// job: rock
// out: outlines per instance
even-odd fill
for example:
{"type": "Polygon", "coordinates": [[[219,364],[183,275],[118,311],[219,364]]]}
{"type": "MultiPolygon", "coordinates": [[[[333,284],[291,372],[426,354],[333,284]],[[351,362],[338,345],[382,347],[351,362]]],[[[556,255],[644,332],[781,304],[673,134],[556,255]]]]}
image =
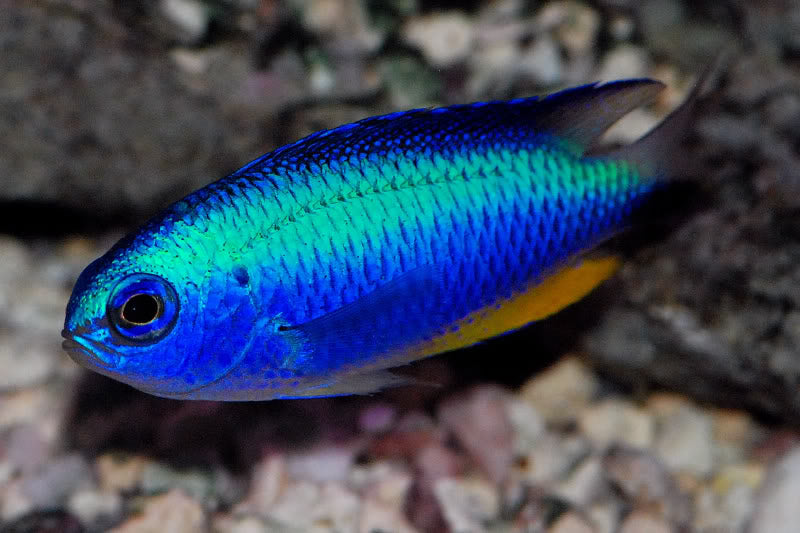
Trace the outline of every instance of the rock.
{"type": "MultiPolygon", "coordinates": [[[[106,5],[93,6],[80,16],[55,4],[32,5],[16,2],[8,6],[0,20],[0,33],[8,37],[9,46],[0,57],[0,71],[6,73],[0,81],[0,92],[5,96],[0,104],[0,134],[6,141],[0,157],[0,165],[9,177],[0,191],[0,201],[25,201],[37,205],[59,205],[91,218],[113,215],[121,226],[152,212],[185,193],[223,175],[265,150],[271,141],[258,134],[257,105],[244,111],[231,104],[244,85],[246,77],[228,70],[227,75],[205,78],[200,90],[185,85],[169,54],[157,52],[160,47],[130,45],[143,35],[117,21],[106,5]],[[223,83],[236,89],[216,92],[214,84],[223,83]]],[[[229,50],[221,64],[249,63],[240,50],[229,50]]],[[[185,6],[190,0],[177,1],[185,6]]]]}
{"type": "Polygon", "coordinates": [[[175,37],[181,41],[187,43],[197,43],[205,34],[209,25],[208,8],[200,2],[196,0],[161,0],[161,10],[164,15],[174,26],[176,30],[175,37]]]}
{"type": "Polygon", "coordinates": [[[6,429],[14,425],[34,422],[40,422],[44,419],[49,418],[58,400],[52,390],[38,387],[3,394],[0,403],[0,430],[6,429]]]}
{"type": "Polygon", "coordinates": [[[647,53],[643,48],[632,45],[618,45],[607,53],[603,58],[598,69],[596,79],[603,81],[612,81],[620,79],[633,78],[641,78],[646,76],[648,71],[648,62],[647,53]]]}
{"type": "Polygon", "coordinates": [[[545,423],[542,417],[531,404],[522,400],[516,395],[507,402],[507,416],[513,430],[514,443],[513,448],[516,454],[523,454],[529,452],[546,433],[545,423]]]}
{"type": "Polygon", "coordinates": [[[16,426],[8,432],[7,442],[0,441],[0,449],[5,451],[5,457],[10,472],[28,475],[41,469],[51,457],[53,445],[43,434],[41,428],[33,424],[16,426]]]}
{"type": "Polygon", "coordinates": [[[596,10],[589,6],[577,1],[567,0],[548,3],[539,14],[540,22],[543,26],[547,25],[547,20],[558,21],[555,30],[557,38],[572,57],[587,55],[595,45],[600,26],[600,17],[596,10]]]}
{"type": "Polygon", "coordinates": [[[353,530],[358,521],[359,501],[357,496],[350,491],[338,485],[329,483],[321,486],[307,482],[295,482],[288,485],[268,511],[267,516],[282,524],[288,525],[303,531],[307,531],[320,524],[328,523],[335,529],[353,530]]]}
{"type": "Polygon", "coordinates": [[[756,498],[754,511],[748,529],[749,533],[788,533],[797,529],[797,525],[800,521],[800,507],[798,503],[800,496],[800,447],[795,447],[773,465],[769,470],[762,486],[756,498]]]}
{"type": "Polygon", "coordinates": [[[635,511],[624,520],[620,529],[620,533],[672,533],[676,530],[670,524],[662,519],[645,512],[635,511]]]}
{"type": "Polygon", "coordinates": [[[494,95],[501,95],[510,90],[514,81],[517,77],[521,62],[520,48],[515,42],[504,40],[488,44],[477,49],[469,58],[469,67],[470,75],[466,87],[467,96],[474,100],[486,99],[494,95]]]}
{"type": "Polygon", "coordinates": [[[711,418],[705,413],[693,408],[685,407],[659,420],[659,427],[654,448],[668,467],[673,470],[685,471],[697,477],[704,477],[711,473],[714,466],[713,441],[713,426],[711,418]]]}
{"type": "Polygon", "coordinates": [[[668,523],[672,523],[680,527],[688,527],[692,517],[692,507],[688,496],[680,491],[676,483],[664,466],[657,458],[644,451],[636,451],[620,447],[610,449],[603,459],[603,465],[608,478],[634,506],[644,509],[657,509],[668,523]]]}
{"type": "Polygon", "coordinates": [[[174,533],[193,533],[205,530],[206,518],[203,510],[199,503],[187,496],[179,489],[173,489],[168,493],[150,498],[145,504],[141,514],[127,520],[121,525],[110,530],[114,533],[160,533],[166,531],[174,533]]]}
{"type": "Polygon", "coordinates": [[[145,465],[142,471],[139,488],[146,494],[154,494],[166,492],[172,489],[180,489],[183,494],[196,501],[203,501],[213,495],[212,474],[198,469],[179,471],[160,463],[152,462],[145,465]]]}
{"type": "Polygon", "coordinates": [[[465,396],[456,396],[443,403],[438,410],[438,416],[443,426],[451,431],[471,457],[480,465],[493,481],[500,482],[507,477],[513,457],[513,428],[508,418],[507,407],[510,395],[507,391],[496,387],[487,386],[474,389],[465,396]]]}
{"type": "Polygon", "coordinates": [[[335,481],[340,482],[346,479],[354,461],[357,450],[355,446],[342,446],[326,445],[314,450],[287,455],[287,469],[289,475],[292,479],[311,481],[316,483],[335,481]]]}
{"type": "Polygon", "coordinates": [[[408,494],[412,484],[412,477],[406,472],[398,470],[395,466],[384,463],[377,463],[362,472],[363,478],[359,484],[363,486],[363,499],[358,531],[364,533],[370,533],[374,531],[396,531],[400,533],[413,533],[415,530],[408,521],[404,510],[407,503],[408,494]]]}
{"type": "Polygon", "coordinates": [[[74,492],[80,489],[89,489],[94,486],[92,473],[86,460],[77,454],[73,454],[60,457],[49,462],[39,471],[22,479],[20,490],[32,503],[35,509],[49,509],[58,508],[74,492]]]}
{"type": "Polygon", "coordinates": [[[594,533],[595,529],[583,518],[577,513],[572,511],[568,511],[560,516],[556,520],[547,531],[550,533],[594,533]]]}
{"type": "Polygon", "coordinates": [[[567,423],[575,419],[583,408],[587,405],[596,392],[597,385],[594,375],[576,357],[566,357],[548,369],[540,373],[522,387],[520,393],[522,398],[531,403],[547,422],[554,423],[567,423]]]}
{"type": "Polygon", "coordinates": [[[441,81],[436,73],[416,57],[400,55],[385,58],[381,60],[379,70],[387,91],[392,107],[396,109],[405,109],[429,105],[435,102],[441,92],[441,81]]]}
{"type": "Polygon", "coordinates": [[[535,484],[549,484],[562,480],[567,473],[582,461],[590,452],[590,446],[585,439],[575,436],[567,436],[563,437],[549,433],[538,441],[536,446],[528,454],[523,457],[523,464],[521,468],[521,473],[524,478],[535,484]]]}
{"type": "Polygon", "coordinates": [[[144,470],[151,462],[151,460],[141,456],[124,456],[112,454],[105,454],[98,457],[95,462],[95,470],[97,473],[100,487],[106,491],[111,491],[128,492],[132,491],[140,486],[144,470]]]}
{"type": "Polygon", "coordinates": [[[621,512],[618,502],[613,501],[593,505],[587,509],[587,514],[591,521],[595,529],[595,533],[618,533],[621,512]]]}
{"type": "Polygon", "coordinates": [[[251,484],[247,498],[240,506],[244,510],[251,510],[265,516],[284,491],[288,483],[288,477],[286,471],[286,462],[283,455],[272,455],[258,463],[253,469],[251,484]]]}
{"type": "Polygon", "coordinates": [[[98,523],[102,522],[107,524],[116,522],[122,510],[122,499],[118,492],[107,491],[85,490],[80,490],[71,494],[68,499],[66,506],[68,510],[80,520],[83,525],[90,528],[97,527],[98,523]]]}
{"type": "Polygon", "coordinates": [[[754,464],[728,466],[723,468],[712,481],[710,485],[695,492],[695,518],[694,522],[697,529],[703,531],[745,531],[746,526],[752,516],[756,491],[763,481],[764,473],[763,466],[754,464]]]}
{"type": "Polygon", "coordinates": [[[655,423],[653,418],[646,410],[635,407],[628,402],[617,399],[607,399],[589,407],[581,413],[578,422],[582,433],[588,437],[597,448],[603,448],[616,443],[638,448],[649,448],[653,442],[655,431],[655,423]]]}
{"type": "Polygon", "coordinates": [[[451,530],[455,532],[479,532],[484,531],[487,524],[497,519],[500,510],[497,490],[487,482],[477,479],[463,479],[444,478],[436,482],[434,492],[442,510],[445,519],[451,530]]]}
{"type": "Polygon", "coordinates": [[[275,528],[269,526],[260,518],[253,516],[238,516],[223,514],[214,517],[213,528],[214,533],[263,533],[275,531],[275,528]]]}
{"type": "Polygon", "coordinates": [[[577,466],[571,473],[568,478],[555,485],[554,490],[555,495],[567,502],[580,508],[586,508],[598,498],[608,493],[610,488],[604,475],[601,460],[597,457],[590,457],[577,466]]]}
{"type": "Polygon", "coordinates": [[[58,343],[45,341],[36,337],[32,338],[20,335],[12,337],[0,335],[0,367],[3,371],[0,375],[0,391],[12,389],[18,389],[40,384],[51,378],[56,371],[59,353],[58,343]]]}
{"type": "Polygon", "coordinates": [[[359,56],[369,54],[376,51],[382,44],[385,36],[379,29],[370,25],[364,2],[357,0],[307,0],[306,7],[302,12],[301,22],[308,30],[322,37],[325,44],[334,54],[346,56],[359,56]]]}
{"type": "Polygon", "coordinates": [[[56,532],[61,533],[83,533],[84,529],[76,517],[64,511],[58,510],[47,510],[49,511],[34,512],[2,524],[4,533],[56,532]]]}
{"type": "Polygon", "coordinates": [[[396,420],[397,416],[397,410],[393,405],[386,403],[376,403],[365,408],[359,414],[359,429],[364,432],[372,434],[385,432],[392,427],[396,420]]]}
{"type": "Polygon", "coordinates": [[[543,35],[532,43],[528,48],[522,51],[517,66],[520,75],[529,78],[535,83],[546,86],[551,86],[559,84],[563,77],[563,62],[559,48],[553,39],[548,35],[543,35]]]}
{"type": "Polygon", "coordinates": [[[411,19],[404,27],[402,31],[402,39],[410,45],[419,49],[430,64],[435,67],[444,68],[466,60],[473,48],[475,36],[473,26],[468,18],[460,12],[456,11],[438,13],[411,19]]]}

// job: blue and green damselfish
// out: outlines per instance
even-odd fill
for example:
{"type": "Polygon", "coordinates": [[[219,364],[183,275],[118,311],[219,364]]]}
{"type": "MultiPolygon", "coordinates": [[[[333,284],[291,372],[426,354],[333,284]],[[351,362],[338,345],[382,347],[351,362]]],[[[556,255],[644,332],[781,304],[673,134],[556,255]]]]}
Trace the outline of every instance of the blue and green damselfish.
{"type": "Polygon", "coordinates": [[[653,100],[664,86],[657,81],[638,79],[577,87],[544,97],[397,112],[322,131],[260,157],[230,175],[185,197],[126,237],[81,273],[67,307],[63,346],[77,363],[154,395],[178,399],[253,400],[362,394],[406,382],[387,369],[504,334],[543,318],[576,301],[613,273],[619,260],[586,254],[623,228],[649,195],[669,180],[669,164],[688,125],[696,94],[638,142],[603,155],[586,153],[600,135],[626,113],[653,100]]]}

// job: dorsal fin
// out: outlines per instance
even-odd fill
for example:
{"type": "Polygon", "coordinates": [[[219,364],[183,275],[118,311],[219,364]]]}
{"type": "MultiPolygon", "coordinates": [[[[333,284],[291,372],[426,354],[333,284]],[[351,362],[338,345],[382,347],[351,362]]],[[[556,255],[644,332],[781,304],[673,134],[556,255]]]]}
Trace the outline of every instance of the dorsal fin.
{"type": "Polygon", "coordinates": [[[566,140],[581,154],[612,125],[629,112],[652,101],[664,87],[663,83],[648,79],[633,79],[611,82],[600,85],[592,84],[565,90],[553,94],[540,101],[539,114],[536,120],[537,125],[541,130],[548,131],[566,140]]]}
{"type": "Polygon", "coordinates": [[[591,84],[561,91],[542,98],[534,97],[503,101],[481,102],[430,109],[419,109],[366,118],[357,122],[317,132],[256,159],[235,172],[233,176],[266,172],[276,165],[294,168],[311,163],[318,165],[328,161],[385,152],[390,147],[411,147],[444,150],[451,149],[461,143],[476,146],[481,143],[516,142],[542,138],[543,133],[565,143],[578,157],[611,125],[632,110],[652,100],[664,86],[661,82],[647,79],[632,79],[600,84],[591,84]]]}

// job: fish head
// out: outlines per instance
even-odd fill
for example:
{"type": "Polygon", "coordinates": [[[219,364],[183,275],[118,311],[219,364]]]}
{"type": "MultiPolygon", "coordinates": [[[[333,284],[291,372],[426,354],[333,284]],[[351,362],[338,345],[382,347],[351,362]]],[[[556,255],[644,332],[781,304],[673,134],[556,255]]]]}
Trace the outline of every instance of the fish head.
{"type": "Polygon", "coordinates": [[[154,395],[177,398],[217,380],[228,373],[250,349],[247,340],[254,323],[254,312],[242,287],[229,284],[208,273],[208,265],[189,259],[176,261],[172,255],[155,251],[145,254],[119,252],[120,245],[89,265],[79,277],[67,306],[62,345],[71,358],[80,365],[154,395]]]}

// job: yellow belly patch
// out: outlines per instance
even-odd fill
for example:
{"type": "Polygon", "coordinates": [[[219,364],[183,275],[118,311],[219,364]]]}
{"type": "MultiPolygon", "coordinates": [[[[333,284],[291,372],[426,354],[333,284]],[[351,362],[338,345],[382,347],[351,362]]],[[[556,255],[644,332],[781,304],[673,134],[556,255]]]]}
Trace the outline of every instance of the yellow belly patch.
{"type": "Polygon", "coordinates": [[[518,328],[551,315],[582,298],[603,281],[607,279],[618,269],[620,262],[617,257],[605,257],[597,259],[585,259],[579,264],[563,268],[528,290],[517,294],[498,305],[476,311],[447,328],[447,333],[412,348],[408,354],[410,360],[463,347],[518,328]]]}

